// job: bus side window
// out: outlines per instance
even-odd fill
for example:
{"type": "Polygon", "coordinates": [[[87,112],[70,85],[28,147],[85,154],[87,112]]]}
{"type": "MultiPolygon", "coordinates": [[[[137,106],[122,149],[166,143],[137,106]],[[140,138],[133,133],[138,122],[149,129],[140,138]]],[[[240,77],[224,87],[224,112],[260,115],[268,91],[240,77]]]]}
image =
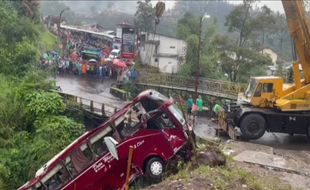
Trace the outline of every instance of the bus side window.
{"type": "Polygon", "coordinates": [[[175,126],[171,120],[166,113],[164,113],[161,115],[161,119],[163,123],[165,129],[166,128],[175,128],[175,126]]]}
{"type": "Polygon", "coordinates": [[[160,115],[148,120],[147,123],[148,126],[146,127],[149,129],[168,129],[175,128],[175,126],[168,116],[167,115],[166,113],[164,113],[160,114],[160,115]]]}
{"type": "Polygon", "coordinates": [[[99,157],[103,155],[108,152],[107,146],[105,145],[104,141],[104,137],[113,135],[112,134],[112,128],[110,127],[108,127],[102,131],[94,136],[90,139],[89,144],[92,150],[96,157],[99,157]]]}
{"type": "Polygon", "coordinates": [[[150,99],[145,99],[141,101],[141,103],[146,112],[147,112],[157,109],[159,107],[158,103],[154,100],[150,99]]]}
{"type": "MultiPolygon", "coordinates": [[[[69,175],[68,171],[64,167],[59,164],[45,176],[48,179],[44,179],[43,177],[42,181],[45,181],[44,184],[47,188],[49,190],[55,190],[59,189],[66,184],[69,180],[69,175]]],[[[36,189],[45,189],[45,187],[41,186],[36,189]]]]}
{"type": "Polygon", "coordinates": [[[79,148],[78,148],[71,154],[71,158],[73,166],[78,173],[80,172],[87,167],[93,162],[93,157],[92,153],[90,149],[87,145],[88,144],[84,144],[79,148]]]}
{"type": "Polygon", "coordinates": [[[101,156],[108,152],[107,146],[105,145],[104,141],[104,137],[101,138],[96,141],[91,145],[94,152],[97,156],[101,156]]]}
{"type": "Polygon", "coordinates": [[[64,165],[68,173],[68,180],[74,178],[78,174],[73,165],[70,157],[67,157],[65,160],[64,165]]]}
{"type": "Polygon", "coordinates": [[[36,184],[35,187],[31,188],[31,190],[47,190],[46,186],[44,185],[40,182],[36,184]]]}

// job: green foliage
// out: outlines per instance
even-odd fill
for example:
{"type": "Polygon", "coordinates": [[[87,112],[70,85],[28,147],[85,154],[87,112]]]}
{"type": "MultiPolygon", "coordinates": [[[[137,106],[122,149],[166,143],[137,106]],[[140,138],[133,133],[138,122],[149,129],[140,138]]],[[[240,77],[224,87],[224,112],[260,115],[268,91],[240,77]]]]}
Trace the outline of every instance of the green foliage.
{"type": "Polygon", "coordinates": [[[19,128],[24,122],[24,118],[25,112],[24,112],[22,104],[14,98],[15,94],[16,86],[15,82],[9,80],[2,75],[0,75],[0,89],[1,87],[0,96],[0,148],[9,146],[11,144],[9,140],[12,136],[15,130],[19,128]]]}
{"type": "Polygon", "coordinates": [[[38,40],[39,32],[38,27],[33,24],[28,18],[19,16],[18,11],[14,9],[16,2],[13,3],[5,1],[0,4],[0,41],[1,45],[0,50],[0,73],[4,73],[6,75],[14,75],[17,77],[24,76],[28,69],[39,62],[39,52],[37,44],[38,40]]]}
{"type": "Polygon", "coordinates": [[[177,37],[181,39],[186,40],[187,40],[190,34],[198,36],[199,34],[199,19],[200,18],[196,17],[190,13],[187,12],[179,21],[178,19],[177,30],[177,37]]]}
{"type": "Polygon", "coordinates": [[[150,0],[146,0],[142,1],[140,0],[136,3],[138,3],[137,12],[136,10],[135,16],[135,20],[134,20],[136,27],[143,31],[147,32],[151,32],[154,27],[155,22],[155,12],[153,8],[150,0]]]}
{"type": "Polygon", "coordinates": [[[37,133],[33,134],[22,132],[16,133],[11,140],[14,148],[6,149],[0,149],[3,156],[0,160],[0,183],[6,184],[4,189],[15,189],[34,176],[35,171],[55,155],[62,149],[69,145],[72,141],[83,133],[83,126],[64,116],[50,116],[36,122],[37,133]]]}
{"type": "Polygon", "coordinates": [[[245,43],[250,37],[252,33],[253,29],[253,20],[250,14],[250,13],[252,6],[253,1],[250,1],[244,0],[243,4],[239,5],[226,17],[226,21],[225,24],[228,28],[229,33],[230,32],[237,32],[238,34],[238,46],[241,47],[245,45],[245,43]]]}
{"type": "Polygon", "coordinates": [[[68,118],[64,116],[49,116],[42,119],[37,120],[35,123],[36,133],[35,140],[34,140],[37,145],[38,140],[44,140],[49,143],[49,145],[48,149],[50,153],[47,156],[43,157],[46,150],[43,150],[42,154],[39,158],[43,161],[46,161],[61,150],[66,146],[72,142],[84,132],[84,128],[83,125],[79,124],[68,118]],[[41,159],[44,158],[46,159],[41,159]]]}
{"type": "Polygon", "coordinates": [[[46,92],[40,91],[42,92],[36,92],[26,95],[25,100],[27,102],[26,108],[30,113],[32,115],[36,118],[43,118],[49,115],[57,115],[61,113],[65,110],[65,106],[60,95],[55,92],[46,92]]]}
{"type": "Polygon", "coordinates": [[[60,116],[64,111],[66,106],[58,94],[50,91],[54,86],[48,77],[50,75],[39,70],[38,65],[40,52],[52,48],[55,44],[55,38],[47,32],[39,25],[34,25],[35,13],[36,5],[31,1],[23,2],[30,6],[25,9],[25,5],[20,1],[4,1],[0,3],[0,64],[0,156],[0,190],[12,189],[16,189],[28,180],[34,176],[36,170],[84,132],[84,127],[80,124],[65,116],[60,116]]]}
{"type": "Polygon", "coordinates": [[[43,29],[40,35],[40,43],[41,41],[40,45],[42,52],[46,52],[60,48],[58,47],[57,46],[59,42],[57,39],[57,37],[48,31],[44,29],[44,31],[43,29]]]}
{"type": "Polygon", "coordinates": [[[51,81],[50,80],[46,78],[46,73],[40,71],[32,70],[27,74],[27,75],[23,77],[18,86],[16,94],[16,98],[21,101],[25,99],[28,94],[30,94],[35,91],[41,91],[39,90],[48,91],[52,89],[53,89],[53,85],[51,81]]]}
{"type": "MultiPolygon", "coordinates": [[[[185,64],[181,65],[180,74],[186,76],[197,76],[198,61],[198,57],[199,35],[197,34],[198,30],[198,26],[193,29],[194,25],[199,25],[198,19],[189,14],[185,14],[184,18],[181,19],[178,23],[178,28],[181,30],[178,30],[180,37],[187,36],[186,40],[187,44],[187,48],[185,64]],[[188,30],[182,30],[182,28],[186,29],[188,30]],[[194,31],[190,31],[189,28],[192,30],[194,31]]],[[[217,25],[216,20],[212,20],[214,21],[206,26],[202,25],[202,27],[205,31],[201,34],[202,36],[200,62],[199,76],[204,77],[215,78],[219,78],[221,74],[220,73],[218,64],[217,66],[218,54],[217,50],[211,42],[217,32],[217,25]]]]}

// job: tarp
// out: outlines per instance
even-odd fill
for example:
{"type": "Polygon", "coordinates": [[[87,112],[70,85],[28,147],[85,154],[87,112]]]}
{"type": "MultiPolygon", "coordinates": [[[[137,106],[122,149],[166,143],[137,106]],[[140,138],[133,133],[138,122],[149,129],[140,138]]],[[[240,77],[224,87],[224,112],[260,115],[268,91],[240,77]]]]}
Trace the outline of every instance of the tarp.
{"type": "Polygon", "coordinates": [[[99,56],[100,55],[100,51],[90,50],[84,50],[83,49],[82,54],[86,54],[90,55],[99,56]]]}
{"type": "Polygon", "coordinates": [[[123,61],[119,59],[113,59],[113,63],[112,61],[113,66],[115,66],[119,68],[126,68],[127,67],[126,62],[123,61]]]}

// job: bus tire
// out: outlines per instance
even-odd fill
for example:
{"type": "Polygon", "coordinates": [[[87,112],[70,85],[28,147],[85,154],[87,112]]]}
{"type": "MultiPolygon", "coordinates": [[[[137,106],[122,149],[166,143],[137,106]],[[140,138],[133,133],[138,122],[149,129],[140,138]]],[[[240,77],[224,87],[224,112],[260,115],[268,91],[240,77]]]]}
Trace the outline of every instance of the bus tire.
{"type": "Polygon", "coordinates": [[[146,176],[147,176],[154,180],[160,180],[162,178],[165,171],[165,165],[163,161],[163,160],[157,157],[153,157],[147,161],[145,170],[146,176]]]}
{"type": "Polygon", "coordinates": [[[240,124],[240,129],[242,134],[245,139],[250,140],[254,140],[259,138],[263,136],[265,132],[266,128],[266,122],[263,116],[262,116],[258,114],[248,114],[250,115],[246,115],[242,120],[240,124]]]}

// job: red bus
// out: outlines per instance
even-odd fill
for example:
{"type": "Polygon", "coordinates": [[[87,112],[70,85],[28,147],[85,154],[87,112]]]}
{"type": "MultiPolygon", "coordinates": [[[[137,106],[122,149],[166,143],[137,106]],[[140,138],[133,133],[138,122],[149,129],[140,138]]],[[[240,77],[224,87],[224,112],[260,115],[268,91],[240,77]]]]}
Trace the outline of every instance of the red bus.
{"type": "Polygon", "coordinates": [[[132,61],[137,57],[139,49],[138,39],[137,30],[133,25],[125,24],[119,24],[120,29],[119,30],[121,31],[120,34],[116,34],[119,35],[121,38],[121,56],[124,60],[125,59],[132,61]]]}
{"type": "Polygon", "coordinates": [[[49,190],[53,189],[74,190],[81,190],[124,189],[127,167],[128,154],[130,145],[134,148],[133,154],[131,171],[129,181],[131,182],[138,177],[143,175],[155,179],[159,179],[164,172],[168,163],[179,155],[186,156],[190,152],[186,145],[188,141],[188,137],[185,131],[187,127],[181,111],[178,108],[173,102],[163,95],[153,90],[148,90],[139,94],[133,101],[117,112],[104,123],[93,130],[85,133],[53,158],[37,171],[35,177],[18,189],[21,190],[49,190]]]}

